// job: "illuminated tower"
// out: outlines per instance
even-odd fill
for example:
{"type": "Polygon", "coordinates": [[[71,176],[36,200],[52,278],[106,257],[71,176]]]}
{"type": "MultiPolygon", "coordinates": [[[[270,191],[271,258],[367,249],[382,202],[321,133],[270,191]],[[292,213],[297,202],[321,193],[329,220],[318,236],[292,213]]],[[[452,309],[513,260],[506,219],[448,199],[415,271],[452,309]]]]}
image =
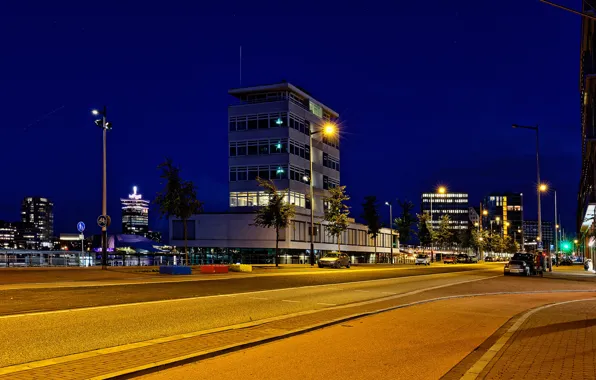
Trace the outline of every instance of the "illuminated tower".
{"type": "Polygon", "coordinates": [[[129,194],[127,199],[121,198],[122,208],[122,234],[129,234],[146,236],[148,229],[148,224],[149,200],[142,200],[142,195],[137,193],[137,187],[133,186],[133,194],[129,194]]]}

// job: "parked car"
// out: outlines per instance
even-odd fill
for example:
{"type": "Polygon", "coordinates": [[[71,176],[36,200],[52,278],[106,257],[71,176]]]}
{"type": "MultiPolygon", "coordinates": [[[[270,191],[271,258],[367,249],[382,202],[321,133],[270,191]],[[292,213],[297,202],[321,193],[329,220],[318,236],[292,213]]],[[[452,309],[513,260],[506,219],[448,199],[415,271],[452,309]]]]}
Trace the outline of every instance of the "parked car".
{"type": "Polygon", "coordinates": [[[487,262],[494,262],[496,261],[494,257],[492,256],[487,256],[484,261],[487,262]]]}
{"type": "Polygon", "coordinates": [[[466,263],[468,259],[466,254],[458,254],[456,257],[456,262],[459,263],[466,263]]]}
{"type": "Polygon", "coordinates": [[[443,258],[443,263],[446,264],[455,264],[457,261],[456,257],[452,255],[445,255],[443,258]]]}
{"type": "Polygon", "coordinates": [[[540,266],[539,262],[540,258],[539,254],[538,256],[531,253],[515,253],[509,262],[506,267],[515,261],[523,261],[526,265],[529,270],[529,275],[533,275],[538,273],[538,269],[540,266]]]}
{"type": "Polygon", "coordinates": [[[420,254],[416,256],[415,263],[417,265],[430,265],[430,258],[428,255],[422,254],[420,254]]]}
{"type": "Polygon", "coordinates": [[[326,254],[319,260],[318,264],[319,268],[327,267],[340,268],[343,266],[350,269],[351,263],[350,258],[346,253],[331,252],[326,254]]]}
{"type": "Polygon", "coordinates": [[[531,274],[531,269],[527,262],[522,260],[512,260],[505,264],[504,271],[504,275],[519,274],[519,275],[530,276],[531,274]]]}
{"type": "Polygon", "coordinates": [[[569,258],[564,258],[560,261],[559,265],[564,266],[569,266],[573,265],[573,261],[569,258]]]}

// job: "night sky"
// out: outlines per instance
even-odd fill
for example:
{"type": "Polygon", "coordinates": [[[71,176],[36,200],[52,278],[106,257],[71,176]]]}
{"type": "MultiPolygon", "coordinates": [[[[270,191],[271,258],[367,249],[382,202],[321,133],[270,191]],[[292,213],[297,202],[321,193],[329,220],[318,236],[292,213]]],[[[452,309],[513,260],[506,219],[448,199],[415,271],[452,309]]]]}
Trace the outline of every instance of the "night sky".
{"type": "MultiPolygon", "coordinates": [[[[22,197],[40,195],[54,200],[56,232],[76,232],[76,221],[84,220],[96,234],[95,220],[101,210],[101,130],[94,125],[90,109],[106,105],[114,128],[108,135],[108,212],[113,216],[114,232],[120,232],[120,197],[126,197],[134,184],[151,200],[161,187],[156,166],[168,155],[181,166],[183,176],[196,182],[207,212],[227,210],[227,107],[231,100],[226,90],[239,86],[239,45],[243,52],[242,86],[287,81],[302,87],[341,115],[341,180],[352,197],[353,215],[360,216],[363,197],[376,194],[380,201],[409,198],[419,207],[421,193],[443,183],[452,191],[467,191],[474,206],[491,191],[513,191],[526,193],[526,219],[536,218],[534,132],[510,128],[512,123],[541,125],[541,176],[557,189],[564,229],[574,231],[581,158],[579,112],[579,17],[533,0],[427,0],[348,3],[344,1],[198,2],[89,2],[5,1],[0,4],[1,57],[0,62],[1,157],[0,220],[18,220],[22,197]]],[[[553,195],[543,199],[544,220],[553,220],[553,195]]],[[[150,228],[165,231],[166,223],[153,208],[150,228]]],[[[565,6],[581,8],[581,0],[559,1],[565,6]]]]}

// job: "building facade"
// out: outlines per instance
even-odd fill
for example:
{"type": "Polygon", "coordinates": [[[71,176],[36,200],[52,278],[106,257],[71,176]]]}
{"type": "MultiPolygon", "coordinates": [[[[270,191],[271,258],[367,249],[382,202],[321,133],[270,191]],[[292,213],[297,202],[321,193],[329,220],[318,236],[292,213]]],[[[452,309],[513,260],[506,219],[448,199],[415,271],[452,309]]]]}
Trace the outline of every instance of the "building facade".
{"type": "Polygon", "coordinates": [[[4,221],[0,221],[0,249],[14,249],[16,246],[16,227],[14,223],[4,221]]]}
{"type": "MultiPolygon", "coordinates": [[[[577,221],[577,227],[580,232],[581,238],[580,246],[583,252],[583,256],[587,258],[594,258],[595,240],[593,236],[595,227],[594,221],[596,213],[596,81],[596,20],[582,16],[580,63],[580,76],[579,80],[580,100],[581,140],[582,164],[578,194],[577,221]]],[[[582,2],[583,12],[594,12],[596,8],[596,0],[586,0],[582,2]]]]}
{"type": "Polygon", "coordinates": [[[30,235],[33,231],[32,227],[36,228],[39,240],[40,248],[53,248],[54,226],[54,219],[53,204],[49,199],[41,197],[27,197],[23,199],[21,207],[21,222],[31,224],[31,226],[27,226],[25,234],[30,235]]]}
{"type": "MultiPolygon", "coordinates": [[[[325,201],[330,189],[340,185],[340,145],[337,133],[325,134],[326,129],[335,131],[338,114],[304,90],[289,83],[284,82],[274,84],[228,90],[235,102],[228,109],[228,149],[226,153],[229,173],[229,212],[195,215],[188,222],[188,244],[191,249],[191,257],[208,257],[216,253],[230,261],[255,262],[272,262],[276,240],[274,230],[253,226],[256,207],[268,205],[268,197],[258,185],[257,178],[272,180],[285,195],[285,201],[296,206],[296,215],[289,228],[280,231],[279,246],[283,251],[282,262],[297,263],[306,262],[310,253],[311,225],[310,221],[311,209],[314,213],[315,225],[314,244],[315,254],[338,249],[337,241],[330,237],[322,220],[324,213],[325,201]],[[310,183],[312,177],[314,202],[310,202],[310,183]],[[310,159],[312,153],[312,173],[310,159]]],[[[377,240],[377,255],[375,255],[374,243],[366,232],[366,226],[352,222],[341,241],[341,250],[353,254],[353,262],[375,262],[390,252],[392,236],[389,229],[383,229],[377,240]]],[[[180,247],[184,245],[182,221],[171,218],[169,227],[170,245],[180,247]]],[[[397,235],[393,235],[393,241],[397,243],[397,235]]]]}
{"type": "Polygon", "coordinates": [[[449,216],[450,222],[450,229],[455,231],[468,230],[470,222],[470,213],[467,193],[436,193],[423,193],[421,197],[421,209],[423,213],[427,213],[431,215],[431,224],[434,229],[438,229],[442,217],[445,215],[449,216]]]}
{"type": "Polygon", "coordinates": [[[490,193],[484,200],[482,209],[487,211],[487,215],[483,215],[483,228],[514,238],[517,243],[523,246],[524,235],[523,222],[523,193],[490,193]]]}
{"type": "MultiPolygon", "coordinates": [[[[538,230],[538,224],[536,220],[524,220],[523,225],[525,244],[525,248],[531,251],[535,250],[537,246],[538,230]]],[[[544,251],[554,251],[555,241],[555,237],[552,222],[543,220],[541,224],[542,226],[542,235],[544,251]]]]}
{"type": "Polygon", "coordinates": [[[148,232],[149,201],[142,199],[142,195],[137,193],[137,187],[133,186],[133,193],[128,195],[128,198],[121,198],[122,210],[122,233],[125,234],[146,236],[148,232]]]}

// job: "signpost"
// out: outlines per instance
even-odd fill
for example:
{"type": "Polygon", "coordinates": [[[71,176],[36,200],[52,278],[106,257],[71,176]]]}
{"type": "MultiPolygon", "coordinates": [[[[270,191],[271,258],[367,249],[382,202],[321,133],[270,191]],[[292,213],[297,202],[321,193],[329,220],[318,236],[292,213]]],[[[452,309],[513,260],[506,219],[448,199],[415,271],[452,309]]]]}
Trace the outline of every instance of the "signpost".
{"type": "Polygon", "coordinates": [[[84,234],[85,226],[84,222],[81,221],[77,223],[77,230],[78,230],[80,234],[81,244],[81,252],[78,259],[78,266],[81,266],[81,257],[84,257],[84,234]]]}

